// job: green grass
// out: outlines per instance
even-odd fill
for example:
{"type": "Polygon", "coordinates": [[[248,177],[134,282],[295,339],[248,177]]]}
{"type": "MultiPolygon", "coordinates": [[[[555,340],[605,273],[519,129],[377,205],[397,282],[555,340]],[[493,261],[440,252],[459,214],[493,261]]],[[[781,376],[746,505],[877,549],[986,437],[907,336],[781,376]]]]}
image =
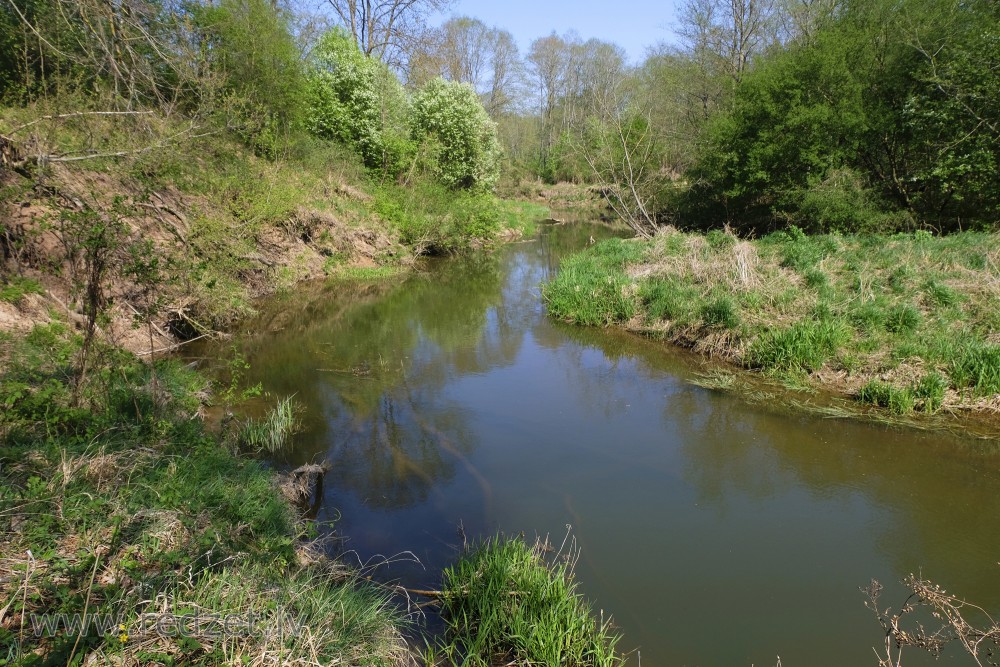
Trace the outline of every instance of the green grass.
{"type": "Polygon", "coordinates": [[[0,286],[0,300],[17,305],[27,294],[43,294],[44,290],[40,283],[32,279],[19,276],[12,276],[9,278],[5,278],[0,286]]]}
{"type": "Polygon", "coordinates": [[[339,267],[331,272],[331,276],[335,279],[362,281],[369,281],[384,280],[396,277],[404,273],[405,269],[400,266],[389,265],[385,266],[367,267],[349,266],[339,267]]]}
{"type": "Polygon", "coordinates": [[[799,385],[820,385],[894,412],[936,412],[943,407],[986,408],[1000,392],[1000,345],[995,344],[995,333],[1000,327],[1000,304],[992,287],[1000,280],[1000,235],[970,232],[938,237],[923,233],[876,236],[808,235],[793,227],[751,242],[717,230],[704,235],[667,230],[652,241],[613,241],[601,243],[565,260],[561,272],[542,290],[551,314],[567,321],[590,325],[624,325],[688,346],[720,329],[729,332],[725,337],[714,336],[705,350],[735,363],[799,385]]]}
{"type": "Polygon", "coordinates": [[[276,453],[284,449],[289,443],[292,437],[299,429],[299,423],[296,414],[298,409],[292,397],[282,399],[260,420],[249,418],[242,425],[237,436],[239,444],[252,450],[260,452],[276,453]]]}
{"type": "Polygon", "coordinates": [[[446,638],[432,649],[433,657],[429,664],[460,665],[487,667],[510,664],[555,667],[609,667],[623,664],[623,657],[614,650],[618,640],[609,619],[597,618],[576,589],[572,573],[573,552],[562,558],[546,557],[540,547],[530,547],[520,538],[497,537],[487,541],[463,556],[457,564],[445,570],[442,599],[442,616],[446,625],[446,638]]]}
{"type": "Polygon", "coordinates": [[[126,353],[98,345],[88,379],[78,384],[75,369],[80,342],[62,325],[39,326],[23,338],[4,341],[5,362],[0,371],[0,551],[14,576],[0,580],[0,594],[11,622],[0,627],[1,658],[13,664],[80,664],[136,659],[144,663],[208,665],[247,663],[398,665],[405,649],[399,634],[405,623],[386,595],[336,563],[319,558],[304,566],[299,559],[309,532],[276,490],[273,475],[261,462],[237,456],[205,430],[197,416],[208,382],[179,362],[140,363],[126,353]],[[138,635],[140,614],[164,613],[256,617],[259,631],[224,637],[206,630],[192,637],[138,635]],[[84,613],[111,614],[125,627],[80,638],[66,632],[38,638],[31,635],[29,615],[53,612],[84,613]],[[290,623],[306,629],[293,635],[264,632],[290,623]]]}
{"type": "Polygon", "coordinates": [[[550,217],[551,213],[548,207],[532,202],[500,199],[499,203],[500,209],[500,218],[502,227],[511,230],[518,230],[523,237],[532,237],[536,232],[538,222],[550,217]]]}
{"type": "Polygon", "coordinates": [[[639,261],[645,252],[639,244],[619,239],[612,239],[596,246],[591,250],[565,260],[560,267],[559,280],[546,287],[544,295],[550,314],[582,325],[603,326],[622,323],[629,320],[636,312],[636,303],[632,293],[635,284],[624,272],[626,265],[639,261]]]}
{"type": "Polygon", "coordinates": [[[803,321],[786,328],[764,332],[753,341],[747,359],[747,366],[762,370],[793,371],[815,371],[822,367],[825,362],[836,354],[841,347],[849,340],[849,333],[841,322],[811,322],[803,321]]]}

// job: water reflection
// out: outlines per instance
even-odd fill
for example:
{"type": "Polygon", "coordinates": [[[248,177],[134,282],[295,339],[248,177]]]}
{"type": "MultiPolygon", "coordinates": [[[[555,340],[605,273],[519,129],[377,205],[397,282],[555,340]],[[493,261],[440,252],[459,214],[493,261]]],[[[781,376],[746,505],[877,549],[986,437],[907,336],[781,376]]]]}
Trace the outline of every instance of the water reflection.
{"type": "Polygon", "coordinates": [[[397,565],[383,572],[416,586],[435,585],[438,568],[454,557],[459,521],[471,538],[498,529],[557,535],[571,522],[584,550],[579,573],[585,590],[618,619],[630,646],[641,646],[647,664],[772,664],[779,653],[786,665],[873,664],[870,646],[879,636],[856,591],[873,575],[890,582],[918,569],[992,608],[1000,608],[1000,583],[996,575],[1000,538],[989,519],[1000,510],[999,460],[950,437],[784,413],[691,385],[685,381],[702,360],[625,333],[565,326],[546,317],[537,289],[556,270],[559,257],[608,232],[596,226],[547,227],[542,239],[471,260],[439,262],[400,284],[319,286],[273,301],[236,339],[252,365],[250,380],[281,396],[294,393],[306,407],[306,430],[283,466],[326,457],[333,463],[320,516],[340,519],[336,527],[363,558],[412,550],[425,565],[397,565]]]}

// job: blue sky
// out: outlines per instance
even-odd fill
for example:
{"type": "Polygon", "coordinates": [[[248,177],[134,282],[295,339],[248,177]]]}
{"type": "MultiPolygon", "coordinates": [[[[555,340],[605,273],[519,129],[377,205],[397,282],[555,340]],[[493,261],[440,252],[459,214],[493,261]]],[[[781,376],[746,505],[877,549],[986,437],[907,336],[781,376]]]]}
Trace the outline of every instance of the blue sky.
{"type": "Polygon", "coordinates": [[[513,34],[524,54],[533,39],[550,34],[553,30],[561,35],[573,29],[583,39],[596,38],[617,43],[625,49],[633,62],[641,62],[647,48],[661,41],[672,41],[676,0],[613,0],[457,0],[446,14],[431,20],[436,26],[454,14],[477,18],[489,25],[506,29],[513,34]]]}

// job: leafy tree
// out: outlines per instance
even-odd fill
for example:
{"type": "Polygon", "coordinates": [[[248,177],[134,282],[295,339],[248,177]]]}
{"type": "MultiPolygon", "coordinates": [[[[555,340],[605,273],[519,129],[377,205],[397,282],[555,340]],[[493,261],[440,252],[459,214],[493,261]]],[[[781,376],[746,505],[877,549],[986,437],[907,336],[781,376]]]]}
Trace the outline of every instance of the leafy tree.
{"type": "Polygon", "coordinates": [[[229,123],[251,146],[264,155],[275,157],[289,133],[301,127],[305,85],[304,70],[295,41],[289,29],[287,17],[268,0],[220,0],[217,4],[196,6],[194,15],[204,40],[210,67],[224,78],[229,123]]]}
{"type": "Polygon", "coordinates": [[[732,221],[743,225],[792,211],[799,195],[814,181],[824,179],[830,170],[839,168],[855,157],[865,120],[861,98],[863,89],[839,49],[795,49],[774,57],[745,77],[736,91],[731,110],[715,118],[708,128],[707,141],[698,163],[689,174],[694,182],[687,212],[704,221],[732,221]]]}
{"type": "Polygon", "coordinates": [[[343,29],[336,29],[324,35],[313,52],[307,87],[307,127],[315,136],[337,140],[355,148],[369,168],[380,169],[387,174],[399,174],[412,151],[406,125],[409,104],[404,90],[396,77],[381,61],[363,54],[349,35],[343,29]]]}
{"type": "Polygon", "coordinates": [[[431,81],[414,96],[413,105],[412,130],[414,138],[418,141],[434,147],[433,171],[440,182],[450,188],[491,190],[499,177],[501,152],[496,125],[488,116],[477,94],[470,84],[458,83],[439,78],[431,81]]]}

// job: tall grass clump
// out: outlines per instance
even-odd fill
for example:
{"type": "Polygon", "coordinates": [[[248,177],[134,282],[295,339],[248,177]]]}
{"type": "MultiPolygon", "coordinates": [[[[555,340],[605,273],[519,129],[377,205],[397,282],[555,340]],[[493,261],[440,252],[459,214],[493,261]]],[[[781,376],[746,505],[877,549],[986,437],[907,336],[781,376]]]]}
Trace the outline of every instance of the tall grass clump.
{"type": "Polygon", "coordinates": [[[751,368],[764,370],[801,371],[813,371],[819,369],[825,361],[836,354],[839,348],[849,340],[851,334],[841,322],[813,322],[801,321],[787,328],[768,331],[754,340],[747,357],[747,365],[751,368]]]}
{"type": "Polygon", "coordinates": [[[729,297],[721,296],[703,305],[700,311],[702,319],[707,326],[715,326],[727,329],[732,329],[738,326],[740,321],[738,308],[729,297]]]}
{"type": "Polygon", "coordinates": [[[597,619],[576,588],[573,578],[573,553],[563,558],[546,559],[540,546],[532,548],[520,538],[494,537],[463,556],[457,564],[445,570],[442,603],[442,616],[446,624],[446,635],[437,650],[447,663],[483,667],[511,664],[553,667],[611,667],[623,664],[623,657],[614,649],[620,637],[614,633],[609,619],[597,619]]]}
{"type": "Polygon", "coordinates": [[[952,364],[950,374],[956,388],[971,388],[974,394],[978,396],[1000,394],[1000,346],[987,344],[979,342],[970,342],[958,353],[952,364]]]}
{"type": "Polygon", "coordinates": [[[914,408],[915,403],[913,390],[908,388],[899,388],[887,383],[873,380],[868,383],[859,391],[858,399],[862,402],[889,409],[893,414],[905,414],[911,412],[914,408]]]}
{"type": "Polygon", "coordinates": [[[257,451],[263,451],[274,453],[281,451],[289,442],[291,438],[299,429],[299,423],[296,416],[296,405],[292,397],[286,397],[278,402],[276,406],[268,411],[265,417],[259,420],[249,419],[242,425],[238,438],[241,445],[245,446],[257,451]]]}

